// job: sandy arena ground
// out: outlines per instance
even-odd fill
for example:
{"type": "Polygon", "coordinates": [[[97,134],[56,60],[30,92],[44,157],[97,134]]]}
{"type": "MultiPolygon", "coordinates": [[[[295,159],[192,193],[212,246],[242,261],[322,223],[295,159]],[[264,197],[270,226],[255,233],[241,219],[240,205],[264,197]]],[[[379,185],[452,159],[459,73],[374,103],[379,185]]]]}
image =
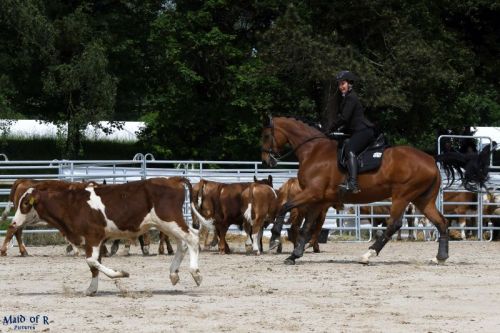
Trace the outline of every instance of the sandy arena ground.
{"type": "Polygon", "coordinates": [[[229,243],[236,254],[220,255],[214,252],[203,252],[199,260],[204,280],[200,288],[196,286],[188,271],[188,255],[184,260],[180,272],[181,280],[177,286],[171,286],[168,267],[172,257],[156,256],[143,257],[138,247],[133,247],[131,257],[118,256],[103,259],[103,263],[111,268],[127,270],[131,277],[112,281],[101,273],[98,294],[94,297],[82,296],[90,281],[90,272],[83,257],[68,257],[64,255],[65,246],[29,247],[30,257],[18,257],[17,248],[11,248],[7,257],[0,257],[0,314],[2,321],[0,331],[14,331],[14,324],[5,325],[5,317],[23,315],[28,320],[38,315],[47,317],[49,323],[36,326],[36,331],[66,332],[500,332],[500,243],[454,242],[450,244],[450,258],[445,266],[428,265],[426,261],[437,253],[437,242],[396,242],[389,243],[379,257],[373,258],[371,266],[362,266],[355,261],[369,246],[365,243],[334,243],[322,244],[322,254],[308,253],[294,266],[284,266],[285,255],[267,254],[258,257],[244,254],[244,244],[229,243]]]}

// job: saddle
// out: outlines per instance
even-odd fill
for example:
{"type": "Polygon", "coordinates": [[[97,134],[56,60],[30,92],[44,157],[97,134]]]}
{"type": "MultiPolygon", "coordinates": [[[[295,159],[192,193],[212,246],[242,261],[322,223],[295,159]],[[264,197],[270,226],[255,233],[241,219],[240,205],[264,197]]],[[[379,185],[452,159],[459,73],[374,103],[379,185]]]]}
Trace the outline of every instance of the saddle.
{"type": "MultiPolygon", "coordinates": [[[[390,146],[387,142],[385,137],[383,134],[379,134],[379,136],[370,144],[357,156],[358,166],[358,174],[378,169],[381,164],[384,150],[390,146]]],[[[345,145],[349,139],[345,139],[342,143],[338,145],[337,160],[338,165],[339,169],[343,172],[347,172],[347,155],[345,151],[345,145]]]]}

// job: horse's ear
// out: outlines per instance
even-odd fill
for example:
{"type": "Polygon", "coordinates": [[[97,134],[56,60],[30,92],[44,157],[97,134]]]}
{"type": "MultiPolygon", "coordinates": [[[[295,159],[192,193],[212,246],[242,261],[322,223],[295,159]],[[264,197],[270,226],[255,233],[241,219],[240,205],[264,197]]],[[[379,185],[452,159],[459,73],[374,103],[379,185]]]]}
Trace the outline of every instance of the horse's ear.
{"type": "Polygon", "coordinates": [[[254,176],[254,182],[257,182],[258,181],[255,175],[254,176]]]}
{"type": "Polygon", "coordinates": [[[272,188],[273,185],[273,179],[272,175],[269,175],[268,178],[269,183],[272,188]]]}

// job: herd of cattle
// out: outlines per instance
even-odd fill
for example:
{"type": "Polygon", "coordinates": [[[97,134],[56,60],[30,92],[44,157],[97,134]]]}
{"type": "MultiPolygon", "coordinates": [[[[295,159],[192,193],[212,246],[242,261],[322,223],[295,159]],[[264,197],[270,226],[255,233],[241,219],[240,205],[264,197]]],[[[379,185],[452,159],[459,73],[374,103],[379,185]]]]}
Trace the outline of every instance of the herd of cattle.
{"type": "MultiPolygon", "coordinates": [[[[109,253],[104,244],[108,240],[115,240],[109,254],[115,253],[120,239],[133,240],[139,237],[143,253],[147,255],[150,242],[147,231],[153,227],[160,231],[159,253],[164,253],[164,241],[169,255],[174,253],[169,237],[176,239],[177,250],[170,266],[170,279],[174,285],[179,281],[178,270],[186,251],[190,257],[189,265],[191,274],[198,286],[202,279],[198,266],[199,237],[205,236],[204,249],[217,244],[220,254],[231,253],[225,237],[231,225],[237,225],[247,233],[246,248],[258,255],[263,252],[262,239],[264,229],[273,222],[283,205],[301,191],[297,178],[290,178],[278,189],[273,189],[273,178],[269,178],[246,183],[222,183],[202,179],[199,183],[192,185],[188,179],[183,177],[155,178],[123,184],[105,185],[92,182],[79,183],[51,180],[39,181],[19,178],[13,185],[10,192],[9,203],[1,216],[4,221],[14,206],[16,211],[0,251],[2,255],[6,255],[8,243],[15,234],[21,255],[28,255],[22,240],[22,229],[27,225],[43,222],[58,229],[70,244],[69,248],[78,253],[78,247],[83,249],[93,277],[86,294],[92,295],[97,292],[98,277],[99,271],[112,278],[129,276],[127,272],[114,270],[103,265],[100,260],[109,253]],[[183,214],[186,187],[189,191],[191,205],[192,227],[186,222],[183,214]],[[215,234],[210,244],[209,232],[215,234]]],[[[443,201],[452,203],[443,207],[445,215],[470,215],[477,207],[477,194],[469,192],[445,192],[443,201]]],[[[295,208],[290,212],[288,221],[290,225],[288,239],[295,244],[307,208],[295,208]]],[[[318,239],[327,213],[325,209],[315,227],[310,244],[315,252],[319,251],[318,239]]],[[[362,206],[359,211],[363,215],[384,215],[389,213],[389,205],[383,206],[362,206]]],[[[486,203],[483,214],[488,215],[500,214],[500,206],[486,203]]],[[[461,227],[473,222],[474,218],[458,217],[458,223],[461,227]]],[[[485,202],[498,203],[498,198],[488,193],[485,202]]],[[[415,208],[410,204],[407,214],[416,215],[415,208]]],[[[385,219],[374,219],[373,225],[384,224],[385,219]]],[[[465,239],[466,235],[463,230],[460,238],[465,239]]],[[[333,207],[339,211],[344,207],[333,207]]],[[[410,223],[415,219],[407,219],[410,223]]],[[[425,221],[419,222],[427,226],[425,221]]]]}

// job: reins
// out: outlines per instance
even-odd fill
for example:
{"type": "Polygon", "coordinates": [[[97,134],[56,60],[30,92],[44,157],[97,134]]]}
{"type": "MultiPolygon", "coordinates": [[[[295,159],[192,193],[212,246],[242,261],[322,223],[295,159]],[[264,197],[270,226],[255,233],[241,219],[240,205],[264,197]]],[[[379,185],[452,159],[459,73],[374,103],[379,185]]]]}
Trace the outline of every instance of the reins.
{"type": "MultiPolygon", "coordinates": [[[[285,154],[276,158],[278,162],[279,160],[280,162],[283,158],[284,159],[292,154],[293,154],[303,145],[307,143],[316,139],[320,139],[325,138],[323,139],[328,139],[327,137],[323,136],[317,136],[309,138],[308,138],[298,145],[293,149],[285,154]]],[[[271,148],[270,150],[272,150],[271,148]]],[[[271,153],[273,153],[272,151],[271,153]]]]}

